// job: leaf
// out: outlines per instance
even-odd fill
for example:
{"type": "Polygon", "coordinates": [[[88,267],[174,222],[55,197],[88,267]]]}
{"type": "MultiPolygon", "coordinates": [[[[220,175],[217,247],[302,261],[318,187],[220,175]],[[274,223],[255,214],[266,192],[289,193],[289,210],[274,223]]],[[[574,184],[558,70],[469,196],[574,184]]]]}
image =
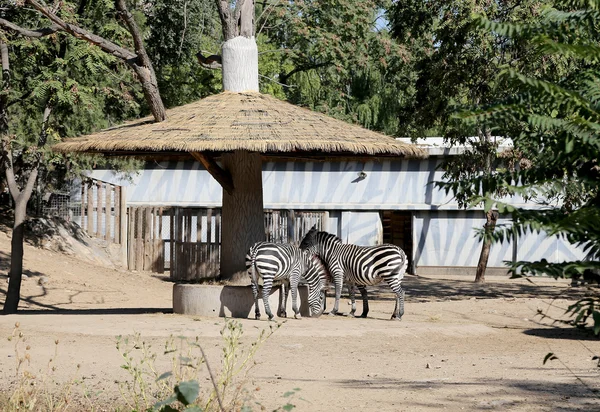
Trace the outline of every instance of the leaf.
{"type": "Polygon", "coordinates": [[[281,408],[285,411],[290,411],[294,409],[295,407],[295,405],[288,403],[281,408]]]}
{"type": "Polygon", "coordinates": [[[169,405],[165,405],[158,411],[161,412],[179,412],[179,410],[169,405]]]}
{"type": "Polygon", "coordinates": [[[191,406],[190,406],[183,410],[186,412],[202,412],[202,409],[199,407],[195,405],[191,406]]]}
{"type": "Polygon", "coordinates": [[[553,354],[555,353],[549,352],[545,357],[543,363],[544,364],[549,360],[554,360],[559,359],[553,354]]]}
{"type": "Polygon", "coordinates": [[[494,199],[489,198],[485,200],[484,209],[486,212],[490,210],[493,206],[494,203],[494,199]]]}
{"type": "Polygon", "coordinates": [[[281,396],[286,397],[287,397],[291,396],[295,394],[295,391],[290,391],[286,392],[281,396]]]}
{"type": "Polygon", "coordinates": [[[177,399],[185,406],[189,405],[195,401],[199,394],[199,383],[194,380],[190,381],[186,381],[182,382],[175,386],[175,392],[177,399]]]}
{"type": "Polygon", "coordinates": [[[152,409],[156,411],[157,410],[161,411],[165,410],[165,407],[178,400],[177,399],[174,394],[168,398],[164,400],[158,402],[154,404],[152,409]]]}
{"type": "Polygon", "coordinates": [[[156,379],[157,382],[165,379],[173,375],[172,372],[169,371],[162,374],[156,379]]]}

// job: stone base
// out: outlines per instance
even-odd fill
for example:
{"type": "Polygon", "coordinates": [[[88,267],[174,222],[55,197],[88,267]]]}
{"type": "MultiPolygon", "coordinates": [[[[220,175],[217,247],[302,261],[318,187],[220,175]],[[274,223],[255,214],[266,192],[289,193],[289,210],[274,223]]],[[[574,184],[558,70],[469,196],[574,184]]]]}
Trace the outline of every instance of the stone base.
{"type": "MultiPolygon", "coordinates": [[[[253,293],[250,286],[232,286],[185,284],[175,284],[173,288],[173,312],[179,314],[215,317],[254,318],[255,314],[253,293]]],[[[300,286],[298,292],[298,303],[300,307],[300,313],[302,317],[310,317],[308,302],[308,286],[300,286]]],[[[279,306],[280,288],[272,288],[269,300],[270,308],[276,319],[279,306]]],[[[267,319],[262,298],[262,289],[259,289],[259,306],[262,319],[267,319]]],[[[288,297],[286,309],[288,319],[293,317],[291,292],[288,297]]]]}

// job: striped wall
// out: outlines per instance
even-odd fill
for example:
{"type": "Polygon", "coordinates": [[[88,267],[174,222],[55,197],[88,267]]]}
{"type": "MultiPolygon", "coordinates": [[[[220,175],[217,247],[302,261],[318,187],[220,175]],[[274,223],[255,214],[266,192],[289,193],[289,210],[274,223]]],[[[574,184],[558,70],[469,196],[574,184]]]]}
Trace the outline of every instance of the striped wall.
{"type": "MultiPolygon", "coordinates": [[[[481,244],[475,236],[474,228],[480,228],[486,222],[482,210],[463,211],[451,197],[435,187],[431,182],[442,180],[443,173],[435,169],[441,160],[435,156],[427,159],[391,160],[360,162],[355,161],[335,162],[265,162],[263,168],[264,204],[266,209],[329,210],[329,231],[341,237],[343,241],[363,245],[382,243],[382,226],[379,210],[398,210],[413,211],[413,258],[418,266],[477,266],[481,244]],[[360,172],[367,174],[364,178],[359,177],[360,172]]],[[[132,182],[121,180],[110,170],[94,170],[90,175],[97,179],[127,186],[127,200],[129,205],[163,205],[221,207],[221,187],[198,162],[176,162],[148,163],[145,169],[133,177],[132,182]]],[[[503,267],[503,261],[518,260],[535,260],[543,258],[556,262],[583,257],[583,253],[563,240],[530,233],[517,240],[514,253],[512,242],[492,246],[489,267],[503,267]]],[[[514,197],[510,202],[517,206],[536,207],[536,205],[526,205],[522,199],[514,197]]],[[[500,218],[500,224],[510,222],[500,218]]]]}

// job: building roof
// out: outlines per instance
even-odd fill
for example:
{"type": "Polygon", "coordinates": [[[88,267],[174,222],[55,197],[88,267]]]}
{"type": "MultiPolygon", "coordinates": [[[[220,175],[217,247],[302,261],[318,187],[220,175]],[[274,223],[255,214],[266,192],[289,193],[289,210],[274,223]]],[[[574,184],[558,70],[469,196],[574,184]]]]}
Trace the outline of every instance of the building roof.
{"type": "Polygon", "coordinates": [[[107,153],[129,155],[183,152],[216,152],[215,154],[237,150],[245,150],[271,154],[279,154],[304,156],[317,154],[349,156],[354,155],[368,155],[424,157],[428,154],[418,146],[335,119],[320,113],[299,107],[265,94],[223,92],[186,105],[167,110],[168,119],[158,124],[150,116],[89,135],[68,139],[54,146],[54,150],[61,152],[107,153]]]}
{"type": "MultiPolygon", "coordinates": [[[[428,137],[424,138],[417,138],[414,143],[427,152],[428,156],[439,156],[456,155],[464,153],[466,150],[471,148],[471,145],[467,144],[456,144],[452,145],[445,141],[443,137],[428,137]]],[[[494,141],[498,144],[497,152],[500,152],[512,148],[513,144],[512,140],[509,138],[497,136],[493,136],[494,141]]],[[[409,137],[396,138],[397,141],[405,143],[411,143],[413,140],[409,137]]],[[[476,136],[471,139],[478,139],[476,136]]]]}

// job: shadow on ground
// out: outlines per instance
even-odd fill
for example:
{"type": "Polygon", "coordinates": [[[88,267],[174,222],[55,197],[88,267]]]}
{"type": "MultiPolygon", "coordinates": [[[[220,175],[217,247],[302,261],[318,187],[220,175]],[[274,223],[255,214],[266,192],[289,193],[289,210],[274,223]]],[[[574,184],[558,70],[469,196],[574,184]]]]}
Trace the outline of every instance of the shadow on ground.
{"type": "Polygon", "coordinates": [[[596,381],[592,386],[575,381],[571,383],[553,384],[543,381],[538,381],[510,379],[492,379],[473,382],[453,382],[448,378],[442,378],[420,381],[409,381],[398,379],[386,379],[374,377],[370,379],[363,379],[339,381],[337,385],[348,388],[383,390],[421,391],[430,394],[424,397],[421,403],[410,405],[411,409],[426,409],[435,408],[443,400],[444,409],[458,410],[463,409],[498,409],[502,410],[518,408],[527,408],[527,410],[545,410],[549,407],[553,410],[589,411],[594,410],[600,410],[599,388],[596,381]],[[455,395],[440,400],[435,397],[436,389],[449,386],[454,388],[455,395]],[[517,391],[517,395],[507,396],[507,388],[517,391]],[[541,399],[536,404],[532,399],[541,399]]]}
{"type": "MultiPolygon", "coordinates": [[[[546,279],[543,284],[536,284],[534,279],[530,282],[523,280],[513,280],[506,278],[495,280],[482,284],[474,283],[472,279],[466,277],[462,279],[450,279],[407,275],[403,280],[402,285],[405,292],[405,302],[423,302],[457,300],[464,300],[473,298],[480,299],[515,298],[532,298],[551,299],[555,298],[578,299],[588,296],[592,293],[598,294],[600,289],[593,287],[571,287],[564,284],[551,284],[552,280],[546,279]]],[[[392,300],[396,297],[385,283],[368,288],[369,300],[392,300]]],[[[329,287],[328,296],[333,296],[333,288],[329,287]]],[[[344,287],[343,296],[348,297],[347,288],[344,287]]],[[[360,300],[360,295],[357,291],[357,299],[360,300]]]]}

